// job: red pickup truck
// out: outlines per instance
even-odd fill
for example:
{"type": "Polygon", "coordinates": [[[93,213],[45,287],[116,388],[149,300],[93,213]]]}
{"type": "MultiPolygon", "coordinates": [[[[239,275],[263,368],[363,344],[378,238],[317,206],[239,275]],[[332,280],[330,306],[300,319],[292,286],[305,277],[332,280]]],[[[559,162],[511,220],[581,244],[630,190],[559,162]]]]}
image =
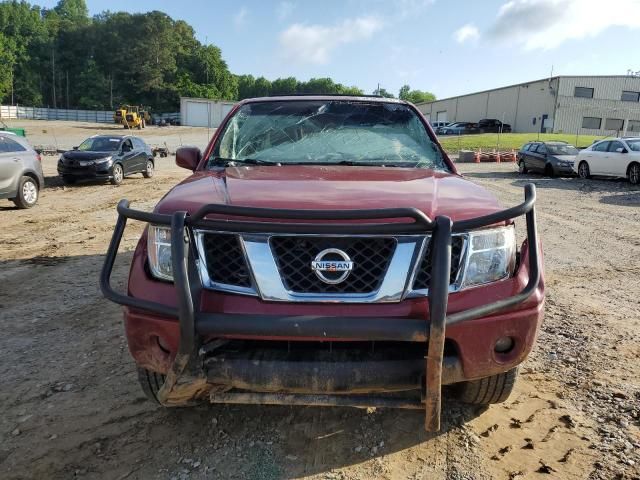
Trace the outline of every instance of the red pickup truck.
{"type": "Polygon", "coordinates": [[[230,112],[203,153],[191,146],[177,150],[176,163],[194,173],[164,196],[153,212],[133,210],[125,199],[118,204],[118,219],[101,274],[101,288],[106,297],[124,306],[125,330],[145,394],[162,405],[182,405],[204,400],[223,403],[363,406],[424,409],[427,430],[438,430],[443,385],[465,402],[484,404],[504,401],[512,391],[519,365],[532,349],[543,315],[542,261],[536,230],[534,185],[525,186],[523,203],[503,210],[493,195],[459,175],[422,114],[409,102],[373,97],[331,96],[262,97],[241,102],[230,112]],[[113,290],[109,279],[128,218],[148,224],[134,252],[126,294],[113,290]],[[513,222],[520,216],[526,223],[526,239],[518,246],[513,222]]]}

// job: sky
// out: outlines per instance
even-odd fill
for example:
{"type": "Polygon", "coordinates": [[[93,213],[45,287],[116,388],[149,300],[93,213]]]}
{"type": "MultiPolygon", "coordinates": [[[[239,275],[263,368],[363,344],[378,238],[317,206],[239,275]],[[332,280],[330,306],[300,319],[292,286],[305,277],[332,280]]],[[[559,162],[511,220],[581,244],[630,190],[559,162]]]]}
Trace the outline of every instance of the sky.
{"type": "MultiPolygon", "coordinates": [[[[330,77],[336,82],[359,87],[370,94],[378,85],[396,94],[402,85],[408,84],[414,89],[427,90],[442,98],[548,77],[553,70],[553,75],[624,75],[629,70],[640,71],[640,56],[637,50],[640,31],[640,0],[411,0],[151,0],[86,0],[91,15],[106,10],[136,12],[159,10],[191,24],[201,42],[217,45],[233,73],[275,78],[293,76],[303,80],[315,77],[330,77]]],[[[56,0],[33,1],[45,7],[54,7],[56,0]]]]}

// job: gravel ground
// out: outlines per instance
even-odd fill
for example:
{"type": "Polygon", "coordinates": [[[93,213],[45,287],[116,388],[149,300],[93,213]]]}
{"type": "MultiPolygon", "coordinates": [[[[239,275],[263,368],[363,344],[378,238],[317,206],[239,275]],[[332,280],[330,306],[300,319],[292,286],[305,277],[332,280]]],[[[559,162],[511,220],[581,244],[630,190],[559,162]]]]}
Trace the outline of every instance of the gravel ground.
{"type": "MultiPolygon", "coordinates": [[[[219,479],[370,479],[640,479],[640,189],[623,181],[556,179],[517,174],[512,164],[460,165],[467,177],[493,191],[506,206],[521,201],[524,182],[537,184],[539,227],[544,244],[547,293],[546,319],[535,350],[521,369],[522,374],[510,401],[481,411],[445,399],[442,431],[436,435],[424,433],[420,413],[399,411],[214,405],[188,409],[164,410],[146,401],[139,387],[123,333],[120,308],[101,298],[97,284],[98,274],[115,220],[115,204],[126,197],[137,207],[150,209],[169,188],[189,173],[174,166],[172,158],[160,159],[154,179],[132,176],[119,187],[89,183],[65,188],[55,176],[55,157],[43,158],[47,185],[36,208],[26,211],[15,210],[9,202],[0,203],[0,329],[4,335],[0,352],[0,411],[0,478],[219,479]]],[[[62,125],[58,122],[27,122],[28,133],[33,143],[46,143],[42,130],[55,131],[60,145],[73,146],[90,133],[89,125],[62,125]]],[[[206,144],[206,129],[147,128],[142,135],[166,141],[173,148],[182,143],[206,144]]],[[[141,226],[133,223],[124,236],[121,260],[114,272],[115,284],[122,284],[141,226]]]]}

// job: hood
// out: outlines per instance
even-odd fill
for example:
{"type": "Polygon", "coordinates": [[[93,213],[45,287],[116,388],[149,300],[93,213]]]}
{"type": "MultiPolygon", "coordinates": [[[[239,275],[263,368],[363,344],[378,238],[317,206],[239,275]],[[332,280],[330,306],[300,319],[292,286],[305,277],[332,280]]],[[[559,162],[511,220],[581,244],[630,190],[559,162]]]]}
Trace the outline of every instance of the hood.
{"type": "Polygon", "coordinates": [[[64,153],[63,155],[65,159],[72,160],[94,160],[107,157],[108,156],[113,156],[117,155],[117,152],[98,152],[86,151],[72,150],[64,153]]]}
{"type": "Polygon", "coordinates": [[[570,162],[574,162],[576,158],[576,155],[554,155],[551,157],[559,161],[570,162]]]}
{"type": "Polygon", "coordinates": [[[432,219],[439,215],[447,215],[455,221],[488,214],[501,209],[495,197],[483,188],[457,175],[425,169],[343,166],[244,166],[215,171],[199,171],[172,189],[158,204],[156,211],[162,213],[171,213],[178,210],[193,212],[203,205],[209,203],[242,206],[295,209],[373,209],[407,207],[416,207],[432,219]]]}

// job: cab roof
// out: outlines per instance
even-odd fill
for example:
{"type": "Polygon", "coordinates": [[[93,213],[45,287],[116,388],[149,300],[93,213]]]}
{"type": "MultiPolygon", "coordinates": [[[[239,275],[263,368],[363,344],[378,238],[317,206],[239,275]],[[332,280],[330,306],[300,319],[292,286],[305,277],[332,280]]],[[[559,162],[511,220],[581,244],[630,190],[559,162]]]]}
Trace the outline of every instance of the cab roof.
{"type": "Polygon", "coordinates": [[[242,104],[258,102],[269,102],[304,101],[327,101],[336,100],[345,101],[364,102],[406,104],[407,106],[410,102],[394,98],[389,98],[372,95],[357,95],[359,96],[336,94],[324,94],[320,95],[314,94],[298,94],[294,95],[283,95],[263,97],[250,98],[242,100],[238,103],[242,104]]]}

